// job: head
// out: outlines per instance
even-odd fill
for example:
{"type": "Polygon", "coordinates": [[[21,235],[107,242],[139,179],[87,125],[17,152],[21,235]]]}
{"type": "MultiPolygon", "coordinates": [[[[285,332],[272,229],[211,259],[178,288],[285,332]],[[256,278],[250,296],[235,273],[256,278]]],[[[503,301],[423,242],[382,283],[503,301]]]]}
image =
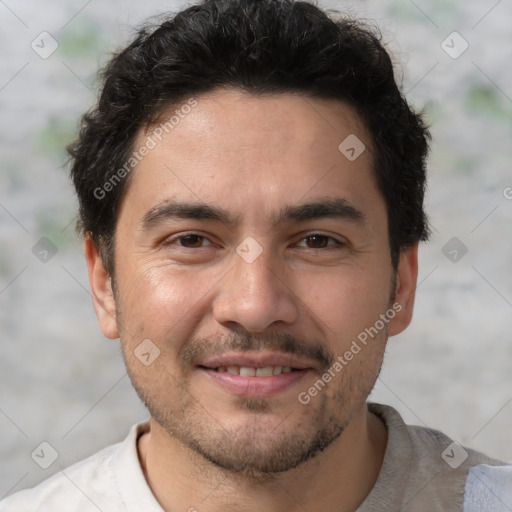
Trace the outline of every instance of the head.
{"type": "Polygon", "coordinates": [[[159,427],[212,463],[232,471],[275,472],[290,469],[321,452],[340,435],[365,402],[379,373],[387,337],[403,330],[410,321],[414,299],[417,243],[429,235],[423,204],[428,133],[419,115],[413,112],[395,84],[391,60],[375,34],[355,20],[332,18],[310,3],[281,0],[213,0],[191,7],[158,25],[141,29],[133,42],[112,58],[103,71],[103,86],[97,106],[84,116],[79,137],[70,148],[72,175],[80,203],[79,225],[83,234],[92,290],[101,329],[108,338],[120,337],[131,380],[159,427]],[[263,393],[251,384],[243,391],[219,377],[226,362],[294,368],[283,390],[263,393]],[[331,379],[306,403],[296,398],[329,372],[331,379]]]}

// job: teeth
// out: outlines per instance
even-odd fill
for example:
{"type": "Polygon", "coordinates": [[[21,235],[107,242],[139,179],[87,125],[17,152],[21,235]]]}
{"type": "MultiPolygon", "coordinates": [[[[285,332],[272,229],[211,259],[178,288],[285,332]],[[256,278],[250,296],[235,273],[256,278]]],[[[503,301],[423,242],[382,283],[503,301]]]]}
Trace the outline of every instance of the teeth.
{"type": "Polygon", "coordinates": [[[240,376],[247,377],[252,377],[256,376],[256,370],[255,368],[245,367],[240,367],[240,376]]]}
{"type": "Polygon", "coordinates": [[[255,373],[257,377],[268,377],[273,375],[273,368],[271,367],[265,367],[261,368],[258,368],[255,373]]]}
{"type": "Polygon", "coordinates": [[[254,368],[250,367],[228,366],[221,366],[217,368],[218,372],[222,373],[226,372],[233,375],[239,375],[245,377],[266,377],[275,376],[279,375],[283,373],[288,373],[292,372],[292,367],[279,367],[281,366],[273,367],[270,366],[266,367],[254,368]]]}

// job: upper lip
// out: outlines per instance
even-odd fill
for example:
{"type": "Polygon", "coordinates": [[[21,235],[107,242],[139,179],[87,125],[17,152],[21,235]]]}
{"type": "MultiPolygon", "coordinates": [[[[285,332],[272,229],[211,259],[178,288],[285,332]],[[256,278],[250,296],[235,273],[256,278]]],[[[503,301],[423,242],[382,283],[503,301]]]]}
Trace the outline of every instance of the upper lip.
{"type": "Polygon", "coordinates": [[[292,354],[270,352],[231,352],[220,355],[207,358],[202,361],[199,366],[210,368],[214,368],[232,366],[260,368],[265,367],[290,367],[296,369],[305,369],[314,367],[310,361],[298,357],[292,354]]]}

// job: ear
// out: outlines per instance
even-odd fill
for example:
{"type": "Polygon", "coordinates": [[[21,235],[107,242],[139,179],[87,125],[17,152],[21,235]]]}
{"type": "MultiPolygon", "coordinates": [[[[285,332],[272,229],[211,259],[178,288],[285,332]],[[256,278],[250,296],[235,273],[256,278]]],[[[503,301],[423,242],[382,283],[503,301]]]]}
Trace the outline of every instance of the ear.
{"type": "Polygon", "coordinates": [[[397,335],[406,329],[410,323],[412,319],[417,282],[418,266],[418,243],[401,251],[396,277],[395,295],[393,302],[393,308],[397,313],[394,318],[389,321],[389,336],[397,335]]]}
{"type": "Polygon", "coordinates": [[[97,244],[93,241],[89,235],[86,235],[84,239],[84,249],[85,257],[88,269],[88,274],[93,303],[101,330],[105,337],[115,339],[119,337],[116,318],[116,313],[115,302],[112,287],[111,278],[105,270],[102,262],[97,244]]]}

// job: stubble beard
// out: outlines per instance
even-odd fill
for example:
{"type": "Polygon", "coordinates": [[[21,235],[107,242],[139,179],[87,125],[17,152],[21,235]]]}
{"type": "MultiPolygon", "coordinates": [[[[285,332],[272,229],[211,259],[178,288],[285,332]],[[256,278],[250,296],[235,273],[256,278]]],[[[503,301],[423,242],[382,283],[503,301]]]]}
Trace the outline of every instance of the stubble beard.
{"type": "MultiPolygon", "coordinates": [[[[294,469],[322,453],[340,437],[353,418],[365,404],[380,373],[387,336],[387,327],[381,334],[384,340],[374,340],[373,343],[382,343],[382,350],[371,353],[373,360],[368,368],[346,367],[333,381],[339,380],[338,387],[328,386],[305,407],[310,407],[309,413],[303,415],[300,421],[290,422],[287,416],[274,428],[265,430],[265,415],[276,414],[269,398],[236,398],[237,410],[244,411],[253,415],[240,427],[226,429],[208,407],[190,393],[188,379],[172,377],[164,367],[157,371],[165,377],[148,379],[142,373],[139,361],[135,360],[129,343],[122,342],[124,360],[133,386],[154,420],[158,423],[165,433],[198,456],[198,463],[206,461],[221,471],[255,479],[266,480],[273,475],[294,469]],[[179,396],[177,400],[165,400],[170,396],[179,396]]],[[[331,366],[335,355],[324,355],[324,368],[331,366]]],[[[288,348],[293,346],[292,339],[283,344],[288,348]]],[[[247,350],[247,337],[240,345],[247,350]]],[[[162,362],[157,359],[153,364],[158,366],[162,362]]],[[[319,372],[320,379],[323,372],[319,372]]]]}
{"type": "Polygon", "coordinates": [[[249,418],[241,425],[229,429],[222,425],[223,417],[216,418],[215,412],[197,398],[191,395],[186,380],[175,383],[172,390],[168,387],[157,390],[152,386],[147,386],[127,365],[132,384],[154,420],[158,423],[165,433],[193,452],[198,463],[206,461],[224,472],[254,479],[264,480],[272,475],[294,469],[322,453],[340,437],[361,406],[366,404],[366,400],[380,372],[380,368],[365,382],[360,382],[361,374],[348,379],[338,376],[342,381],[339,389],[327,388],[304,407],[304,413],[299,421],[286,417],[276,426],[268,427],[265,420],[268,415],[275,415],[276,411],[268,398],[236,398],[235,410],[245,412],[249,418]],[[180,394],[181,399],[171,401],[157,397],[167,397],[180,394]]]}

